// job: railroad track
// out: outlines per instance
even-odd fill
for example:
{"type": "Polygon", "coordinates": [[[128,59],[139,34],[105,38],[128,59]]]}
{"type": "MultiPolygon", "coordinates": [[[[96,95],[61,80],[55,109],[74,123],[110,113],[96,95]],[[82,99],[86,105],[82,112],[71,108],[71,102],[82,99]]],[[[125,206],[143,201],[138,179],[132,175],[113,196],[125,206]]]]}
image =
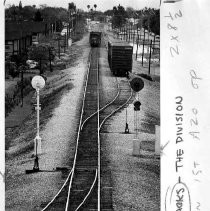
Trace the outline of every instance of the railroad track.
{"type": "Polygon", "coordinates": [[[90,56],[90,63],[87,74],[83,99],[83,103],[78,132],[76,148],[73,166],[72,169],[68,175],[66,181],[60,190],[51,201],[42,211],[49,210],[63,211],[92,210],[105,210],[103,211],[113,210],[112,199],[112,189],[110,181],[110,174],[104,169],[100,169],[103,168],[103,162],[99,159],[101,158],[100,151],[100,132],[106,120],[119,110],[128,104],[132,96],[132,92],[128,81],[116,78],[117,85],[118,83],[117,93],[113,99],[105,105],[100,106],[99,72],[99,65],[98,61],[99,55],[99,48],[92,48],[90,56]]]}

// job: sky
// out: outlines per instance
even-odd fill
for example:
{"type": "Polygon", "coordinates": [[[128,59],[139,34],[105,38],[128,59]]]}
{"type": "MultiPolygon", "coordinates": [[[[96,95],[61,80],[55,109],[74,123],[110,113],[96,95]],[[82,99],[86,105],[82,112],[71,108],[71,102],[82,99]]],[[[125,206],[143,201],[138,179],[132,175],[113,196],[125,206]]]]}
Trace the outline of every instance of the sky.
{"type": "MultiPolygon", "coordinates": [[[[118,6],[119,4],[125,8],[126,10],[126,7],[131,7],[137,10],[146,7],[155,8],[159,8],[160,0],[21,0],[23,6],[30,5],[35,5],[38,7],[42,4],[47,4],[48,6],[68,8],[68,3],[74,2],[74,3],[78,9],[82,9],[87,12],[87,5],[91,5],[91,9],[95,3],[97,6],[97,10],[99,10],[103,12],[109,9],[113,9],[113,6],[118,6]]],[[[13,4],[18,5],[20,0],[6,0],[5,6],[8,7],[8,6],[13,4]]]]}

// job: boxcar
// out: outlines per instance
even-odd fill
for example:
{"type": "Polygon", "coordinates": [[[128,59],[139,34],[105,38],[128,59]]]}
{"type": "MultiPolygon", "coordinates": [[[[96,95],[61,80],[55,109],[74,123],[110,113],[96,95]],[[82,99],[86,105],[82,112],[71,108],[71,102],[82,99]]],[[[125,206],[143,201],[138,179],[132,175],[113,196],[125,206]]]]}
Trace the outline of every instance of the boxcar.
{"type": "Polygon", "coordinates": [[[92,32],[94,31],[90,32],[89,42],[92,48],[93,47],[99,47],[101,42],[101,32],[92,32]]]}
{"type": "Polygon", "coordinates": [[[109,41],[108,44],[108,59],[109,65],[111,70],[114,75],[125,76],[129,73],[127,72],[132,72],[132,61],[133,47],[127,43],[126,43],[122,41],[112,41],[114,42],[109,41]]]}

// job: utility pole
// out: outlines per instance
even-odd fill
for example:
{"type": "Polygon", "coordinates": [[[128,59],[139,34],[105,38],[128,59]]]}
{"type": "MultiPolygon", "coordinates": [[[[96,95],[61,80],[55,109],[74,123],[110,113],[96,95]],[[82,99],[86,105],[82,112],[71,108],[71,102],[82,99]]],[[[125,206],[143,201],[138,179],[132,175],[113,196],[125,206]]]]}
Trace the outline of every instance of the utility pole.
{"type": "Polygon", "coordinates": [[[26,67],[25,66],[21,64],[19,68],[19,70],[21,74],[21,107],[23,107],[23,98],[24,98],[23,94],[24,84],[24,80],[23,82],[24,78],[23,76],[25,69],[26,71],[26,67]]]}
{"type": "Polygon", "coordinates": [[[144,54],[144,50],[145,36],[145,27],[144,30],[144,34],[143,43],[142,56],[142,65],[143,67],[143,62],[144,54]]]}
{"type": "Polygon", "coordinates": [[[40,76],[42,74],[41,63],[41,58],[39,58],[40,70],[40,76]]]}
{"type": "Polygon", "coordinates": [[[49,56],[50,68],[50,72],[52,72],[51,57],[52,56],[51,51],[51,47],[49,47],[49,56]]]}
{"type": "Polygon", "coordinates": [[[59,58],[60,60],[60,38],[58,38],[58,48],[59,58]]]}
{"type": "Polygon", "coordinates": [[[151,59],[152,45],[152,39],[150,42],[150,48],[149,61],[149,66],[148,73],[150,76],[150,71],[151,59]]]}
{"type": "Polygon", "coordinates": [[[155,49],[155,35],[154,33],[153,45],[153,49],[155,49]]]}
{"type": "Polygon", "coordinates": [[[136,36],[138,36],[137,39],[137,44],[136,57],[136,61],[137,59],[138,52],[139,40],[139,35],[136,36]]]}

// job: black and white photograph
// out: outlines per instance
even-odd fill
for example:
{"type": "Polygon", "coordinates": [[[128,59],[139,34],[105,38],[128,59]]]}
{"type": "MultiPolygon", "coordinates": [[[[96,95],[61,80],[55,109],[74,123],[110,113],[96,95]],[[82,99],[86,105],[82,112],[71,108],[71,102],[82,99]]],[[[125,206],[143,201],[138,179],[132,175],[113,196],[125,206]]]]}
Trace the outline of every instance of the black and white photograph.
{"type": "Polygon", "coordinates": [[[159,211],[160,207],[160,7],[160,2],[156,0],[144,1],[132,1],[128,0],[120,1],[54,1],[42,0],[28,1],[4,0],[5,30],[5,151],[5,210],[36,211],[53,210],[74,211],[78,210],[159,211]]]}
{"type": "Polygon", "coordinates": [[[0,5],[1,25],[0,42],[1,48],[0,53],[1,65],[0,78],[0,114],[1,118],[0,131],[0,210],[13,211],[193,211],[210,210],[209,200],[210,176],[210,126],[209,121],[210,109],[210,50],[210,4],[209,0],[91,0],[52,1],[46,0],[1,0],[0,5]]]}

